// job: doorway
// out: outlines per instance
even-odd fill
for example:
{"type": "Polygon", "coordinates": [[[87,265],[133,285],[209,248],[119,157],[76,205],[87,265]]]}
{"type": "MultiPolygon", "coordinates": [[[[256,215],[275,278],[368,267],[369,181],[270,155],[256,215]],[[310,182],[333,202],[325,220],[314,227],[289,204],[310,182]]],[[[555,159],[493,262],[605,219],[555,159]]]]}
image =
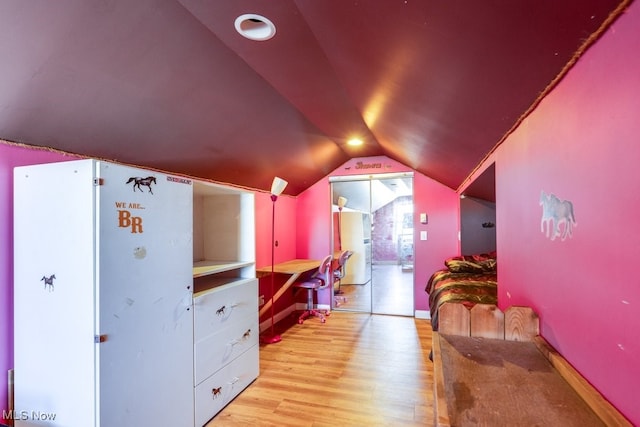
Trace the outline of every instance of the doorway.
{"type": "Polygon", "coordinates": [[[345,266],[345,276],[333,287],[336,293],[333,303],[333,310],[357,311],[379,314],[414,316],[413,289],[414,285],[413,261],[414,257],[413,210],[413,173],[408,173],[378,175],[339,177],[330,178],[332,199],[333,235],[332,246],[335,253],[347,250],[352,253],[345,266]]]}
{"type": "Polygon", "coordinates": [[[475,254],[492,252],[496,250],[496,202],[495,179],[495,164],[491,164],[488,168],[479,175],[464,191],[461,196],[460,207],[460,218],[461,224],[460,237],[462,254],[475,254]]]}

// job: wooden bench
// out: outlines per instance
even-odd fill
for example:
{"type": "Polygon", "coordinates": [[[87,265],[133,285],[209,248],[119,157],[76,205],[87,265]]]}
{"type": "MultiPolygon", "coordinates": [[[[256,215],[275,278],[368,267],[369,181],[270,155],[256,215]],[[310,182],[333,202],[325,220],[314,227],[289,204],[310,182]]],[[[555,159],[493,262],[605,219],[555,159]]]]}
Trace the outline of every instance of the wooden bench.
{"type": "Polygon", "coordinates": [[[592,425],[631,426],[629,422],[558,353],[540,336],[538,318],[531,308],[523,307],[511,307],[504,313],[494,305],[478,304],[470,310],[460,304],[448,303],[440,307],[439,331],[432,334],[434,371],[435,426],[491,425],[543,425],[588,426],[592,425]]]}

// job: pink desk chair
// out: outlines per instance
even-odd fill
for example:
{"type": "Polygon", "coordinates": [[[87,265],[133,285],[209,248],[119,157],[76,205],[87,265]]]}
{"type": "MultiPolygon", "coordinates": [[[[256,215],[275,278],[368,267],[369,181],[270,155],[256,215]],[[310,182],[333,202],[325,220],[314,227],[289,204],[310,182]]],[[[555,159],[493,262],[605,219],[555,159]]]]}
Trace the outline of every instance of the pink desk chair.
{"type": "Polygon", "coordinates": [[[302,324],[304,320],[311,316],[318,317],[322,323],[326,322],[325,316],[329,316],[329,312],[325,310],[318,310],[314,309],[314,293],[331,285],[331,268],[332,256],[330,255],[322,260],[318,269],[311,277],[303,281],[295,282],[292,286],[297,289],[307,289],[307,309],[298,317],[298,323],[302,324]]]}

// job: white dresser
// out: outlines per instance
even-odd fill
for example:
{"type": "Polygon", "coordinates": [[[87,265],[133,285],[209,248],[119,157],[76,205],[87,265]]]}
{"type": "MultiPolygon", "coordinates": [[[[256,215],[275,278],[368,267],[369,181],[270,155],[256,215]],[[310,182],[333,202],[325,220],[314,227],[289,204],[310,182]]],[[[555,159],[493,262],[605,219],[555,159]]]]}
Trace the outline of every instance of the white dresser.
{"type": "Polygon", "coordinates": [[[196,425],[203,425],[253,381],[259,375],[258,314],[258,284],[257,279],[243,279],[198,293],[194,297],[194,373],[195,395],[195,415],[196,425]]]}

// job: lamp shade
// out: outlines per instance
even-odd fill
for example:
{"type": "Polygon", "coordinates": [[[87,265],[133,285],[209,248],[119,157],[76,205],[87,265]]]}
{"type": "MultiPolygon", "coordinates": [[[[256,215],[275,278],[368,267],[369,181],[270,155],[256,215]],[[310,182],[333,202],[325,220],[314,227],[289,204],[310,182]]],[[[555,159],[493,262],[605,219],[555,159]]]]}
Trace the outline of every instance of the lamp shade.
{"type": "Polygon", "coordinates": [[[288,183],[287,181],[280,178],[279,177],[275,177],[272,183],[271,190],[271,194],[275,196],[279,196],[284,190],[288,183]]]}
{"type": "Polygon", "coordinates": [[[339,208],[343,208],[346,204],[347,202],[347,198],[340,196],[339,198],[338,196],[337,204],[339,208]]]}

